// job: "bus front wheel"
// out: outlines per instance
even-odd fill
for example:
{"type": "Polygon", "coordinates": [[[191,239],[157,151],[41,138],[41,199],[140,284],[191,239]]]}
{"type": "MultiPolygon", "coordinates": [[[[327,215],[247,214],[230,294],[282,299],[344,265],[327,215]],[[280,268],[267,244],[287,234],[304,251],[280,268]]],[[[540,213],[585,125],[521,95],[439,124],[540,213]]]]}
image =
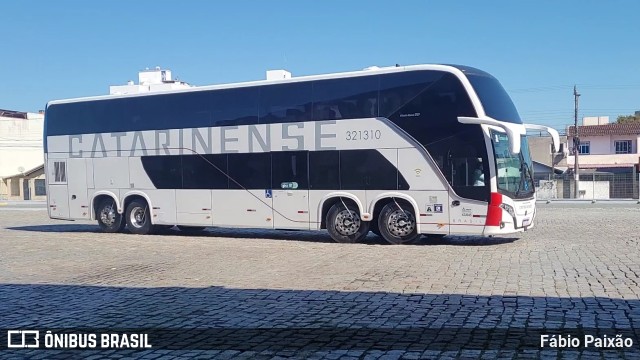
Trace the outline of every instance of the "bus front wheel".
{"type": "Polygon", "coordinates": [[[382,237],[388,242],[392,244],[403,244],[411,242],[418,238],[416,218],[412,207],[404,203],[391,202],[383,208],[379,216],[378,223],[378,227],[382,237]]]}
{"type": "Polygon", "coordinates": [[[138,234],[149,234],[152,230],[153,226],[151,220],[148,204],[144,201],[138,200],[133,200],[127,207],[125,213],[126,224],[128,229],[131,233],[138,234]]]}
{"type": "Polygon", "coordinates": [[[115,233],[119,232],[123,230],[125,226],[125,222],[123,219],[122,215],[118,213],[114,200],[110,198],[101,201],[96,209],[96,216],[100,230],[106,233],[115,233]]]}
{"type": "Polygon", "coordinates": [[[361,220],[358,208],[354,205],[349,203],[338,202],[331,207],[327,214],[326,221],[326,226],[329,233],[333,240],[339,243],[352,243],[361,242],[366,236],[369,231],[369,222],[365,222],[361,220]]]}

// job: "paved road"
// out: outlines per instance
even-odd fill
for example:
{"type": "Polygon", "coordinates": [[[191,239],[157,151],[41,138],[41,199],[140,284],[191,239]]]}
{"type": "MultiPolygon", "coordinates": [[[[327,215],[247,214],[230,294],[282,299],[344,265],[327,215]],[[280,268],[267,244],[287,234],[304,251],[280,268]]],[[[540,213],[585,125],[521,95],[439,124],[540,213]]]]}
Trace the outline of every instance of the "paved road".
{"type": "Polygon", "coordinates": [[[46,201],[16,201],[0,200],[0,211],[4,211],[27,210],[33,210],[46,211],[46,201]]]}
{"type": "MultiPolygon", "coordinates": [[[[164,356],[266,358],[408,358],[459,357],[468,358],[557,357],[560,352],[538,349],[540,333],[561,329],[560,334],[581,336],[599,329],[613,337],[617,333],[633,338],[634,344],[631,351],[581,349],[561,354],[567,357],[640,358],[640,321],[640,207],[636,205],[614,206],[595,204],[569,208],[541,204],[536,228],[518,237],[480,238],[447,238],[404,246],[388,246],[371,234],[369,244],[334,244],[326,233],[213,229],[198,237],[168,231],[161,235],[101,234],[93,223],[52,221],[43,211],[0,211],[0,328],[37,329],[79,328],[143,329],[158,341],[151,350],[132,353],[120,350],[87,351],[82,355],[125,355],[155,358],[164,356]],[[582,333],[567,330],[582,327],[582,333]],[[172,347],[187,349],[173,352],[172,347]]],[[[69,357],[80,352],[0,350],[0,356],[69,357]]]]}

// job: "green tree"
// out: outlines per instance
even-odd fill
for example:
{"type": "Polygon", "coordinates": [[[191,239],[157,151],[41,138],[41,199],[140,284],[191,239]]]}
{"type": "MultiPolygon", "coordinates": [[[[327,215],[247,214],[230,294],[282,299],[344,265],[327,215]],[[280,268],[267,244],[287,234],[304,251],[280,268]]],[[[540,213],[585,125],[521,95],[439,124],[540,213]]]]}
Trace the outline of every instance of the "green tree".
{"type": "Polygon", "coordinates": [[[617,117],[617,123],[620,124],[636,123],[640,123],[640,115],[621,115],[617,117]]]}

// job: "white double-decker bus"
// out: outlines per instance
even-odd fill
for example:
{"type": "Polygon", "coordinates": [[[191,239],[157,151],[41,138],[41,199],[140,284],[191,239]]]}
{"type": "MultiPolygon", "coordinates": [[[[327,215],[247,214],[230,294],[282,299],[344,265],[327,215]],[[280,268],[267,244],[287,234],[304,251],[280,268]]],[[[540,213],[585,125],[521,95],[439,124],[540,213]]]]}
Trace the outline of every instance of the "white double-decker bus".
{"type": "Polygon", "coordinates": [[[394,245],[414,240],[421,235],[492,235],[518,232],[533,228],[535,215],[535,192],[526,133],[527,128],[550,131],[558,149],[558,133],[547,127],[523,124],[511,99],[495,77],[472,67],[442,65],[418,65],[369,69],[361,71],[201,87],[175,91],[116,96],[103,96],[49,102],[45,115],[45,150],[49,217],[64,220],[96,219],[103,232],[120,232],[126,228],[133,234],[147,234],[158,228],[177,226],[182,230],[198,230],[213,226],[313,230],[326,229],[336,242],[359,242],[372,230],[394,245]]]}

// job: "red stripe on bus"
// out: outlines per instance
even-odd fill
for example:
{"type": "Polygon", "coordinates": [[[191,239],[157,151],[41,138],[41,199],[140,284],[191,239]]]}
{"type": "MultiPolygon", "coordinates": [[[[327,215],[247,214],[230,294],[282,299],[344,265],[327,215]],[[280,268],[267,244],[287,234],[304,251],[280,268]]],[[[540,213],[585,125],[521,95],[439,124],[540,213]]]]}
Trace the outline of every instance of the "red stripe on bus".
{"type": "Polygon", "coordinates": [[[502,203],[502,195],[498,193],[491,193],[489,206],[488,206],[485,226],[499,226],[502,219],[502,209],[499,207],[502,203]]]}

